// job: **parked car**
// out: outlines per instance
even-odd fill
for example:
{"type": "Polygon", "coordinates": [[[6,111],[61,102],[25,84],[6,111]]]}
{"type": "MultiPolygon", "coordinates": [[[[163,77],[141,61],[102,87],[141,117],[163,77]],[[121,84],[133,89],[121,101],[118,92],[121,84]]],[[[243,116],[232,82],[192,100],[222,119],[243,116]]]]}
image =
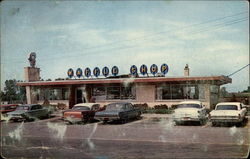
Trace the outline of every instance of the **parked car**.
{"type": "Polygon", "coordinates": [[[176,124],[176,125],[184,123],[188,121],[191,122],[199,122],[202,126],[206,122],[208,117],[206,111],[205,107],[201,104],[203,103],[199,101],[183,101],[178,104],[176,109],[175,109],[173,114],[172,116],[173,120],[176,124]]]}
{"type": "Polygon", "coordinates": [[[239,102],[224,102],[222,103],[218,103],[215,108],[215,110],[214,110],[209,113],[209,118],[212,123],[212,125],[215,125],[219,123],[230,123],[241,124],[244,120],[246,116],[247,111],[245,107],[246,106],[239,102]]]}
{"type": "Polygon", "coordinates": [[[17,107],[16,110],[11,112],[7,113],[7,118],[9,118],[9,120],[18,121],[31,121],[36,119],[47,118],[49,117],[49,113],[47,109],[42,107],[41,105],[37,104],[28,104],[26,105],[22,105],[17,107]]]}
{"type": "Polygon", "coordinates": [[[3,114],[10,112],[15,110],[18,105],[19,104],[9,104],[5,105],[0,105],[0,113],[3,114]]]}
{"type": "Polygon", "coordinates": [[[7,120],[6,116],[8,116],[5,114],[12,111],[16,111],[15,110],[18,105],[16,104],[8,104],[6,105],[0,105],[0,120],[3,121],[7,120]]]}
{"type": "Polygon", "coordinates": [[[97,112],[95,115],[95,119],[102,121],[105,123],[109,121],[119,120],[125,122],[130,119],[135,118],[140,118],[141,112],[139,109],[134,107],[131,103],[125,102],[121,102],[119,103],[112,103],[107,105],[105,110],[103,111],[97,112]]]}
{"type": "Polygon", "coordinates": [[[74,105],[72,109],[67,110],[63,112],[63,117],[64,121],[65,121],[72,124],[75,123],[85,123],[93,120],[96,112],[102,110],[102,108],[100,108],[100,104],[94,103],[82,103],[74,105]]]}

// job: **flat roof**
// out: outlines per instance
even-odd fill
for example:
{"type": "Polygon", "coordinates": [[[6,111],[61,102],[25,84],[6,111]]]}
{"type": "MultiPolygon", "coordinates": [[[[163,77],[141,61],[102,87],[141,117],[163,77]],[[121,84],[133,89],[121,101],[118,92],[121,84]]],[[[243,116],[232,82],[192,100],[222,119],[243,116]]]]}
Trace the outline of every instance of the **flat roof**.
{"type": "Polygon", "coordinates": [[[24,82],[18,82],[17,85],[22,86],[42,86],[71,85],[91,84],[109,84],[134,83],[155,83],[170,82],[168,83],[175,82],[183,83],[188,82],[200,83],[209,82],[214,82],[219,85],[230,83],[232,82],[232,79],[226,76],[209,76],[197,77],[193,77],[187,76],[189,77],[154,77],[126,78],[105,78],[85,79],[74,79],[64,80],[48,81],[44,81],[24,82]]]}

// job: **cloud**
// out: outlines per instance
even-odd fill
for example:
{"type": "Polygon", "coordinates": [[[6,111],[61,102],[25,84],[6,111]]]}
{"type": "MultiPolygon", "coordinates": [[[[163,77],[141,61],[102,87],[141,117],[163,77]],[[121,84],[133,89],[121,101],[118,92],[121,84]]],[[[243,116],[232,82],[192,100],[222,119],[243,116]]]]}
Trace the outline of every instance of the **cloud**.
{"type": "Polygon", "coordinates": [[[176,37],[177,38],[181,40],[199,40],[208,39],[212,36],[208,33],[196,33],[192,34],[192,32],[186,31],[179,31],[174,33],[176,37]]]}
{"type": "Polygon", "coordinates": [[[242,44],[239,44],[239,43],[227,40],[214,40],[209,43],[209,44],[205,49],[204,47],[204,51],[209,52],[211,53],[221,51],[219,52],[224,52],[228,51],[233,52],[231,51],[235,52],[239,52],[238,51],[246,48],[246,46],[242,44]]]}

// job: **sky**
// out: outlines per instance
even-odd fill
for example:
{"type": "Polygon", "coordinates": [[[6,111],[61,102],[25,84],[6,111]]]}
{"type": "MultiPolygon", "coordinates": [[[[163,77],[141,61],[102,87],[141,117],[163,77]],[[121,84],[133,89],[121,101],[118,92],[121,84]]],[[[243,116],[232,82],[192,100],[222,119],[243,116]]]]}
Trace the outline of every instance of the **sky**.
{"type": "MultiPolygon", "coordinates": [[[[139,68],[143,63],[149,67],[154,63],[159,67],[165,62],[169,67],[169,71],[165,77],[183,76],[183,69],[187,63],[190,68],[190,76],[199,76],[228,75],[248,64],[249,64],[249,3],[246,1],[58,1],[54,0],[46,1],[1,1],[1,89],[3,89],[4,81],[8,79],[24,80],[24,67],[29,66],[28,57],[29,53],[36,52],[37,56],[37,65],[41,70],[41,79],[47,79],[66,78],[68,69],[73,67],[73,71],[80,67],[84,70],[88,66],[92,71],[96,66],[101,69],[105,66],[109,67],[116,66],[119,68],[119,74],[128,74],[131,66],[135,65],[139,68]]],[[[224,85],[228,91],[233,92],[245,90],[249,85],[249,66],[241,71],[231,76],[233,83],[224,85]]]]}

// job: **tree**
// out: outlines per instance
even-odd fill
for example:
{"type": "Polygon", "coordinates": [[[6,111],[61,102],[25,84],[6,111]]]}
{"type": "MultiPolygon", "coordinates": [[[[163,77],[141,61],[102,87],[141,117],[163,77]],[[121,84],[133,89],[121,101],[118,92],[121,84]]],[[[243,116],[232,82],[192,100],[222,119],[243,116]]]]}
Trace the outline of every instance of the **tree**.
{"type": "Polygon", "coordinates": [[[250,86],[247,86],[249,87],[245,90],[241,92],[245,93],[250,93],[250,86]]]}
{"type": "Polygon", "coordinates": [[[18,102],[22,102],[23,104],[26,100],[26,91],[24,87],[21,87],[17,86],[17,83],[15,79],[11,80],[6,80],[5,83],[4,92],[1,91],[0,97],[2,101],[7,101],[11,103],[18,102]]]}
{"type": "Polygon", "coordinates": [[[222,87],[220,90],[220,97],[225,97],[229,94],[228,93],[226,89],[226,87],[222,87]]]}

